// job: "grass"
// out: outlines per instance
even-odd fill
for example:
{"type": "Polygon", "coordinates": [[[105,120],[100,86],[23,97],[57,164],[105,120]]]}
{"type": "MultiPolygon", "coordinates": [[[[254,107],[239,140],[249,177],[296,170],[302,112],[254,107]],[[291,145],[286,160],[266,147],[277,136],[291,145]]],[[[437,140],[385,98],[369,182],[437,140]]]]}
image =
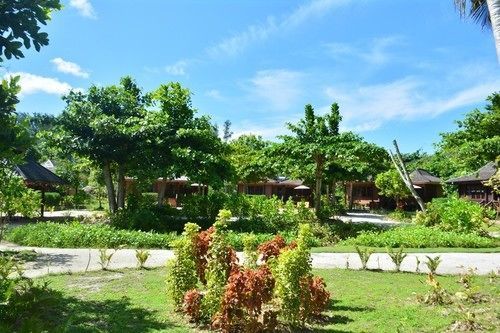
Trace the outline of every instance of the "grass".
{"type": "MultiPolygon", "coordinates": [[[[412,253],[500,253],[500,247],[484,248],[465,248],[457,247],[459,248],[441,247],[431,247],[429,248],[404,248],[405,252],[412,253]]],[[[345,245],[333,245],[335,246],[316,247],[312,248],[310,252],[317,253],[356,253],[355,246],[345,245]]],[[[375,253],[386,253],[388,250],[384,247],[367,247],[375,253]]]]}
{"type": "MultiPolygon", "coordinates": [[[[172,302],[165,296],[165,268],[153,270],[132,270],[104,272],[95,272],[84,274],[51,276],[40,279],[50,283],[51,288],[60,291],[61,309],[56,309],[47,320],[64,326],[68,332],[193,332],[197,330],[180,315],[174,312],[172,302]]],[[[311,327],[312,332],[417,332],[440,332],[446,330],[449,325],[458,318],[458,314],[449,307],[435,306],[427,306],[417,303],[415,293],[424,294],[429,288],[424,282],[426,276],[404,273],[386,273],[367,271],[337,270],[315,270],[314,272],[325,279],[333,300],[330,305],[326,320],[311,327]]],[[[494,297],[490,302],[470,305],[477,313],[477,320],[487,329],[491,331],[500,325],[499,319],[495,314],[495,305],[499,302],[498,287],[498,278],[491,283],[487,277],[477,277],[475,282],[481,292],[494,297]]],[[[455,276],[439,276],[439,281],[447,289],[456,293],[460,288],[455,276]]]]}

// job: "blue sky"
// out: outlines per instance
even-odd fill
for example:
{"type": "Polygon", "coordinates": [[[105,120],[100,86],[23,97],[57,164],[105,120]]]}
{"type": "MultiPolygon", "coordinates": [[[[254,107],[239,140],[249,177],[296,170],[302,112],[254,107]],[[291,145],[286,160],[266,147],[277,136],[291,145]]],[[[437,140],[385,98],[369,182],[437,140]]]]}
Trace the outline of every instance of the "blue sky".
{"type": "Polygon", "coordinates": [[[203,114],[208,114],[219,126],[227,119],[231,120],[235,134],[252,133],[271,139],[277,135],[286,133],[285,122],[299,120],[306,103],[311,103],[320,114],[326,112],[332,102],[338,102],[344,118],[343,129],[356,131],[370,141],[389,148],[393,138],[397,138],[403,151],[413,151],[420,148],[431,152],[440,132],[455,129],[454,121],[475,107],[482,107],[487,96],[500,88],[500,74],[492,33],[471,22],[460,19],[453,6],[453,0],[321,0],[305,1],[283,0],[168,1],[164,0],[63,0],[64,9],[54,14],[45,31],[49,32],[50,44],[39,53],[29,49],[24,59],[7,61],[0,75],[21,74],[22,94],[18,111],[59,114],[65,106],[60,97],[70,89],[85,89],[92,84],[105,85],[116,84],[121,76],[132,75],[147,92],[168,81],[179,81],[193,92],[193,105],[203,114]]]}

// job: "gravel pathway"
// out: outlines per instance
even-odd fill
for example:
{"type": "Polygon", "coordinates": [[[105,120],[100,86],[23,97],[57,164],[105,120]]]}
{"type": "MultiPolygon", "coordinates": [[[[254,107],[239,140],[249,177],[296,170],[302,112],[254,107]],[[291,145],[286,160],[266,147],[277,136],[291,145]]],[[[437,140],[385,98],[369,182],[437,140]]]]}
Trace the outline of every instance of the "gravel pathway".
{"type": "MultiPolygon", "coordinates": [[[[82,272],[100,270],[99,253],[98,249],[65,249],[30,247],[23,247],[3,242],[0,246],[0,250],[12,250],[16,251],[27,250],[35,251],[38,255],[36,260],[25,264],[25,275],[31,277],[43,276],[49,274],[82,272]]],[[[442,260],[437,273],[444,274],[459,274],[470,268],[476,269],[476,274],[485,275],[493,271],[500,274],[500,253],[409,253],[401,265],[401,271],[416,272],[416,257],[420,259],[419,272],[428,272],[425,264],[426,256],[434,257],[439,255],[442,260]]],[[[358,269],[362,267],[359,257],[356,253],[312,253],[312,264],[314,268],[345,268],[358,269]]],[[[129,249],[121,249],[114,253],[108,268],[112,269],[133,268],[138,266],[135,256],[135,250],[129,249]]],[[[173,250],[150,250],[150,257],[146,263],[146,267],[159,267],[164,265],[167,260],[173,257],[173,250]]],[[[372,255],[368,263],[368,268],[389,271],[393,270],[394,266],[387,254],[378,253],[372,255]]],[[[237,253],[241,261],[243,258],[242,253],[237,253]]],[[[109,253],[113,251],[108,249],[109,253]]]]}

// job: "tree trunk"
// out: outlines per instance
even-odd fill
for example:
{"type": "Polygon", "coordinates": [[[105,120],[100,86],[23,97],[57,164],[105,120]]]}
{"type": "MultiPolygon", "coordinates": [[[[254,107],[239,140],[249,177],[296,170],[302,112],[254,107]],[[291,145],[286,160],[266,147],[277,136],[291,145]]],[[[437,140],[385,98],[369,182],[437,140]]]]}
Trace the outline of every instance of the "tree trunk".
{"type": "Polygon", "coordinates": [[[353,181],[349,182],[348,195],[348,209],[351,210],[352,210],[353,204],[353,181]]]}
{"type": "Polygon", "coordinates": [[[44,216],[45,206],[45,190],[46,189],[42,188],[41,193],[41,200],[40,215],[43,219],[44,216]]]}
{"type": "Polygon", "coordinates": [[[125,209],[125,169],[123,165],[119,165],[118,167],[117,192],[117,208],[125,209]]]}
{"type": "Polygon", "coordinates": [[[322,175],[323,161],[321,157],[316,157],[316,162],[315,179],[316,183],[315,190],[315,208],[316,214],[319,214],[321,207],[321,199],[322,179],[322,175]]]}
{"type": "Polygon", "coordinates": [[[500,61],[500,2],[496,0],[486,0],[490,16],[492,29],[496,48],[497,54],[497,59],[499,63],[500,61]]]}
{"type": "Polygon", "coordinates": [[[330,201],[332,205],[335,205],[336,203],[336,188],[337,184],[336,181],[332,181],[331,190],[331,194],[330,201]]]}
{"type": "Polygon", "coordinates": [[[103,166],[103,170],[104,180],[106,185],[107,193],[109,208],[110,212],[112,213],[116,212],[117,208],[117,206],[114,187],[111,172],[110,166],[110,162],[108,160],[103,166]]]}
{"type": "Polygon", "coordinates": [[[166,185],[166,181],[163,179],[162,179],[158,186],[159,186],[158,189],[157,203],[159,207],[163,206],[164,202],[166,185]]]}
{"type": "Polygon", "coordinates": [[[424,202],[423,201],[414,188],[412,183],[405,165],[402,159],[396,140],[393,140],[396,156],[389,150],[390,156],[395,166],[403,181],[417,202],[423,212],[426,211],[424,202]]]}

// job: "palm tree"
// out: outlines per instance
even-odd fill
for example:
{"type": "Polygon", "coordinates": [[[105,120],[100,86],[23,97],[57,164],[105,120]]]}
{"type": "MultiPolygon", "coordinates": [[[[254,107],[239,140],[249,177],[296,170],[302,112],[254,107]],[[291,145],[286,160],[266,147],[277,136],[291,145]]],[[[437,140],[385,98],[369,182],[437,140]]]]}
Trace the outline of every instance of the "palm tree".
{"type": "Polygon", "coordinates": [[[482,28],[492,29],[497,53],[497,57],[500,63],[500,0],[454,0],[455,6],[462,17],[470,17],[474,21],[481,24],[482,28]]]}

